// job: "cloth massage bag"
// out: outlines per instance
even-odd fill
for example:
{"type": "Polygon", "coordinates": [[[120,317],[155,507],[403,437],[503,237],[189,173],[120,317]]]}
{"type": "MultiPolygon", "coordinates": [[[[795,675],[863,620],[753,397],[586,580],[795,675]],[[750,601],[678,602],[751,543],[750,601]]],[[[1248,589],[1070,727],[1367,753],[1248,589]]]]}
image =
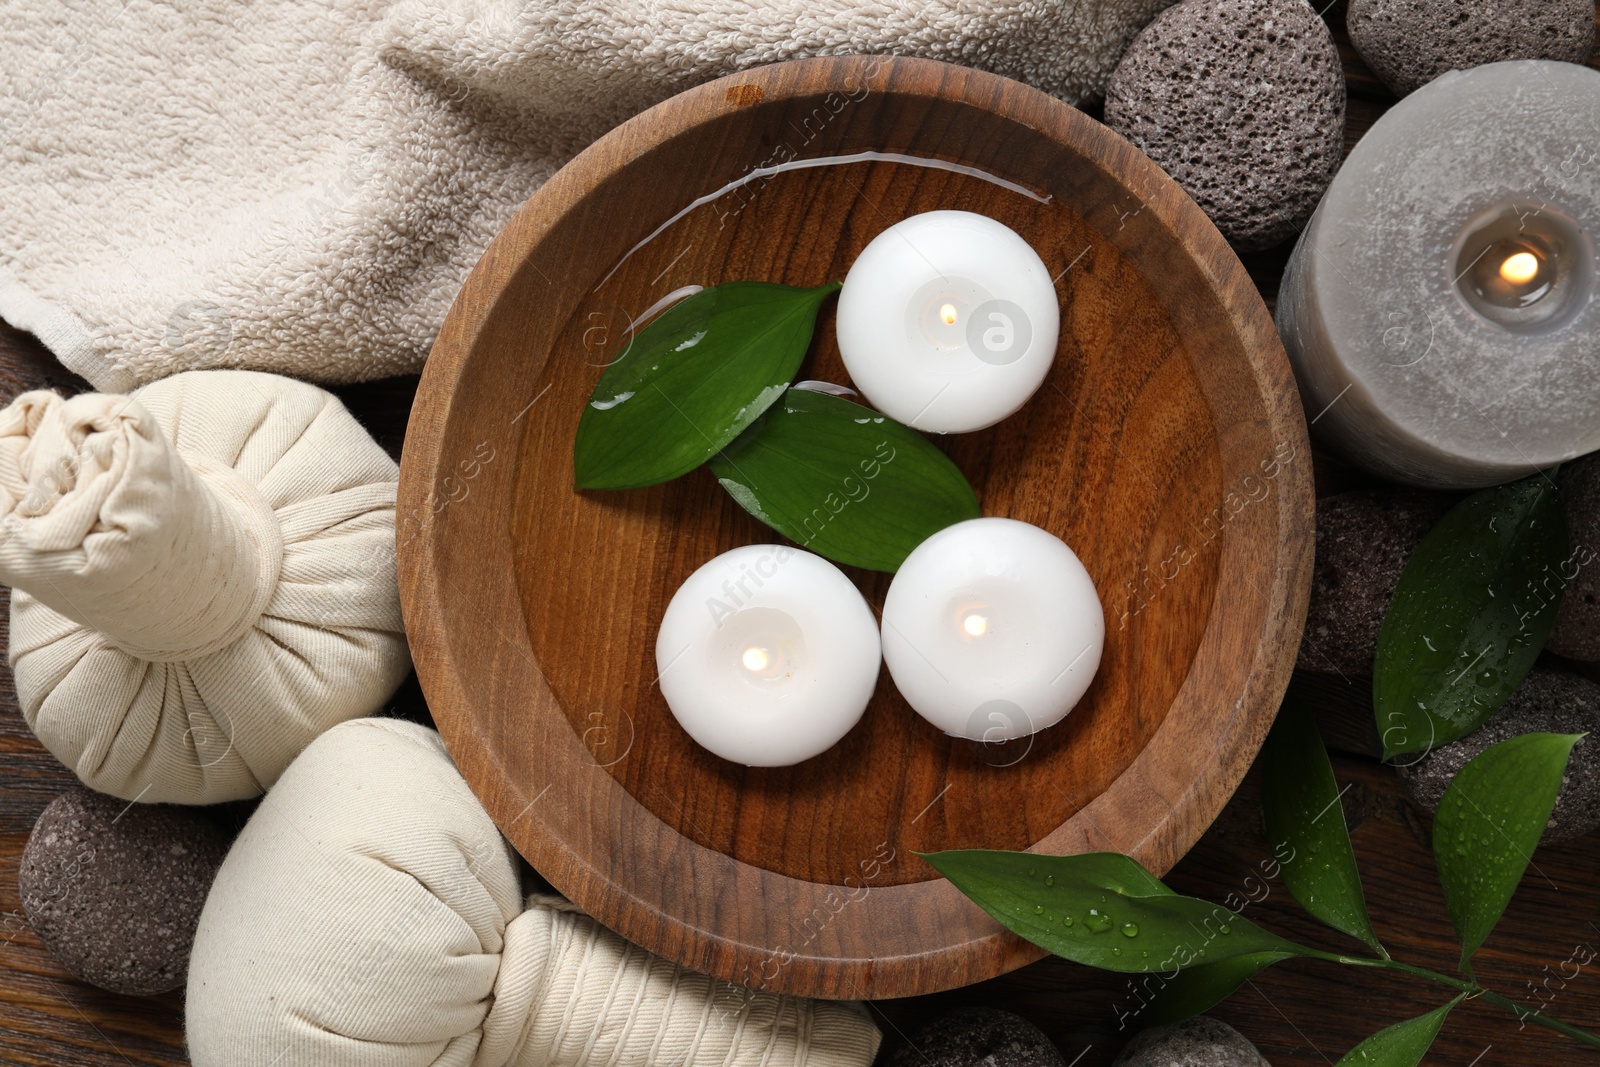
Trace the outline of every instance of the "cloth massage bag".
{"type": "Polygon", "coordinates": [[[256,796],[271,784],[306,743],[337,722],[379,711],[409,669],[393,561],[397,466],[330,392],[290,379],[246,370],[181,373],[126,395],[29,392],[0,412],[0,581],[13,586],[9,653],[23,715],[45,746],[92,788],[129,800],[199,804],[256,796]]]}
{"type": "Polygon", "coordinates": [[[395,719],[361,719],[337,725],[306,748],[263,800],[219,871],[201,917],[189,971],[185,1024],[194,1067],[580,1067],[868,1067],[880,1036],[860,1006],[753,992],[681,968],[625,941],[582,913],[534,903],[525,910],[514,855],[456,769],[437,734],[419,725],[395,719]]]}

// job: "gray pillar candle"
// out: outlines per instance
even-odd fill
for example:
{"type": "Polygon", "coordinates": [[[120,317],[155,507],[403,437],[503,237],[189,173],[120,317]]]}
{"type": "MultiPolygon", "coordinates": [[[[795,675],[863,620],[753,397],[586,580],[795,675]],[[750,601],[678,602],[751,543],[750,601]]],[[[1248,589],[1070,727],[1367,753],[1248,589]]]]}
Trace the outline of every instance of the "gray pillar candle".
{"type": "Polygon", "coordinates": [[[1471,489],[1509,480],[1600,448],[1600,300],[1596,299],[1596,238],[1600,236],[1600,71],[1561,62],[1519,60],[1445,74],[1401,101],[1367,132],[1344,164],[1294,250],[1279,293],[1278,322],[1315,433],[1377,474],[1422,486],[1471,489]]]}

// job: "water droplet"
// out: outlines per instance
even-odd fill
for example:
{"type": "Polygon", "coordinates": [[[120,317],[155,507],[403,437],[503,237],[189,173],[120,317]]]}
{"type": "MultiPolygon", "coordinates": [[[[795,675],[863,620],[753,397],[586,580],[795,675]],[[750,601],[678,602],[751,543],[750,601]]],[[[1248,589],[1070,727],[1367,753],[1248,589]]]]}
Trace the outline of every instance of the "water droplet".
{"type": "Polygon", "coordinates": [[[1054,875],[1046,875],[1044,882],[1046,886],[1053,886],[1055,882],[1054,875]]]}
{"type": "Polygon", "coordinates": [[[1112,918],[1105,913],[1092,907],[1084,919],[1085,926],[1095,933],[1102,933],[1108,931],[1113,923],[1112,918]]]}
{"type": "Polygon", "coordinates": [[[1064,925],[1069,927],[1073,925],[1074,921],[1071,916],[1063,916],[1062,921],[1064,925]]]}
{"type": "Polygon", "coordinates": [[[1231,928],[1225,924],[1220,927],[1220,934],[1227,935],[1231,933],[1231,928]]]}
{"type": "Polygon", "coordinates": [[[1136,923],[1129,922],[1122,925],[1121,932],[1127,937],[1132,938],[1137,936],[1140,931],[1136,923]]]}
{"type": "Polygon", "coordinates": [[[1027,875],[1032,878],[1036,873],[1036,869],[1032,867],[1027,868],[1027,875]]]}
{"type": "Polygon", "coordinates": [[[1205,957],[1206,953],[1204,949],[1200,949],[1197,954],[1201,957],[1205,957]]]}
{"type": "Polygon", "coordinates": [[[1119,948],[1114,947],[1112,950],[1113,955],[1120,957],[1123,951],[1119,948]]]}

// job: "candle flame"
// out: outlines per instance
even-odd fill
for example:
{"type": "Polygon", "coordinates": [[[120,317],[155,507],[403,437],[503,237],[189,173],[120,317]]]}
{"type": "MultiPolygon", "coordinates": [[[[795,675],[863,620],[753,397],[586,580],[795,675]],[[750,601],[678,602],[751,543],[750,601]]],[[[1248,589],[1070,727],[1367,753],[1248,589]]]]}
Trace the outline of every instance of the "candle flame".
{"type": "Polygon", "coordinates": [[[757,672],[765,670],[769,666],[770,657],[767,649],[753,645],[742,653],[742,664],[748,671],[757,672]]]}
{"type": "Polygon", "coordinates": [[[1499,274],[1504,281],[1514,285],[1523,285],[1533,280],[1539,273],[1540,263],[1537,257],[1529,252],[1518,252],[1504,259],[1499,269],[1499,274]]]}
{"type": "Polygon", "coordinates": [[[969,635],[975,637],[983,636],[988,631],[988,620],[986,616],[976,613],[971,613],[964,618],[962,623],[964,631],[969,635]]]}
{"type": "Polygon", "coordinates": [[[954,305],[950,303],[944,303],[939,309],[939,315],[942,321],[947,325],[954,325],[958,317],[958,312],[954,305]]]}

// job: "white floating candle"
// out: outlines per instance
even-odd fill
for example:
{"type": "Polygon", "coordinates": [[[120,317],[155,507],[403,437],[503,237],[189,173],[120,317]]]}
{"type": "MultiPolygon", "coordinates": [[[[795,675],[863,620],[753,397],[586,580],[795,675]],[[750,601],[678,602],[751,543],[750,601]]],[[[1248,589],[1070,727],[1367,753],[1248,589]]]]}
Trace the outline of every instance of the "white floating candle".
{"type": "Polygon", "coordinates": [[[1035,732],[1057,723],[1082,697],[1097,671],[1104,643],[1104,617],[1094,584],[1081,562],[1065,543],[1042,529],[1020,521],[991,517],[963,521],[934,534],[911,552],[892,581],[883,609],[883,655],[895,684],[917,712],[950,735],[1000,742],[1035,732]]]}
{"type": "Polygon", "coordinates": [[[661,690],[674,716],[696,742],[727,760],[752,766],[785,766],[803,761],[830,748],[858,722],[874,690],[881,660],[881,645],[874,615],[857,589],[840,570],[818,556],[785,546],[766,544],[741,547],[718,556],[695,571],[676,592],[666,610],[655,647],[661,690]]]}
{"type": "Polygon", "coordinates": [[[846,368],[857,387],[879,410],[914,428],[941,433],[973,431],[995,424],[1019,409],[1043,382],[1055,355],[1061,315],[1051,277],[1040,257],[1017,233],[991,218],[964,211],[940,210],[914,216],[890,227],[868,244],[849,270],[838,300],[837,339],[846,368]]]}

